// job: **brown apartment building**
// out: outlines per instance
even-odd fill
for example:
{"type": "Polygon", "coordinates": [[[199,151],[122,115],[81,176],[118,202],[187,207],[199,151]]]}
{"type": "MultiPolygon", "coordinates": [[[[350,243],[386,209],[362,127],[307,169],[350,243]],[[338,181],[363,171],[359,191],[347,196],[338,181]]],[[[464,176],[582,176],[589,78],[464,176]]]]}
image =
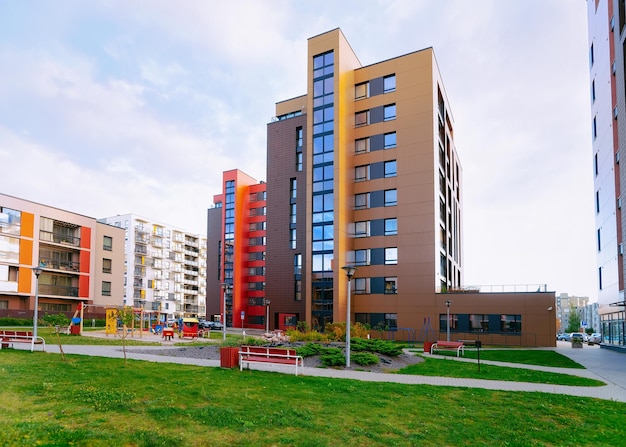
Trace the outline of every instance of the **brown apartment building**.
{"type": "Polygon", "coordinates": [[[267,127],[266,240],[265,297],[271,301],[270,328],[285,328],[285,321],[304,321],[321,330],[327,322],[346,321],[348,286],[352,287],[351,320],[419,338],[427,329],[429,339],[446,335],[448,321],[453,339],[483,337],[485,341],[532,345],[554,345],[555,332],[554,295],[541,288],[539,292],[486,294],[463,289],[462,168],[454,143],[454,119],[432,47],[363,67],[339,28],[308,39],[307,94],[276,103],[276,117],[267,127]],[[350,265],[358,268],[350,283],[342,267],[350,265]]]}

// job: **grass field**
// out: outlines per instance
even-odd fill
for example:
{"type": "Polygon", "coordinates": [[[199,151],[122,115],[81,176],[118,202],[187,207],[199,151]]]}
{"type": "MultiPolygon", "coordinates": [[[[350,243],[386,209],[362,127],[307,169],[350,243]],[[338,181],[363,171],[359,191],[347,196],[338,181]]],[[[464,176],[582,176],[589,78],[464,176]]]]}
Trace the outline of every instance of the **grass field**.
{"type": "MultiPolygon", "coordinates": [[[[343,445],[428,446],[502,446],[613,445],[626,434],[622,423],[626,404],[585,398],[537,393],[522,393],[387,383],[373,383],[350,380],[295,376],[271,373],[155,363],[130,360],[125,367],[122,359],[68,355],[69,362],[63,362],[58,354],[3,349],[0,353],[0,375],[4,383],[0,390],[0,446],[45,446],[227,446],[339,446],[343,445]]],[[[452,369],[458,362],[446,361],[452,369]]]]}

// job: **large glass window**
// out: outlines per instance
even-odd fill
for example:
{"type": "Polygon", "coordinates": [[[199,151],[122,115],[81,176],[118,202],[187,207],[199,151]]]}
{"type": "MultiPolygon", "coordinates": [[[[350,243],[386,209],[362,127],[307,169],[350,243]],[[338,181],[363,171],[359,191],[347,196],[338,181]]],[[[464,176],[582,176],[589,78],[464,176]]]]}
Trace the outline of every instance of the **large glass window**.
{"type": "Polygon", "coordinates": [[[369,250],[367,249],[358,249],[360,250],[355,250],[354,255],[355,253],[355,259],[354,261],[355,265],[369,265],[370,261],[369,256],[369,250]]]}
{"type": "Polygon", "coordinates": [[[354,236],[358,238],[362,237],[366,237],[369,236],[369,221],[362,221],[358,222],[355,222],[354,236]]]}
{"type": "Polygon", "coordinates": [[[482,314],[469,314],[470,332],[484,332],[489,330],[488,322],[488,315],[482,314]]]}
{"type": "Polygon", "coordinates": [[[506,315],[502,314],[500,320],[500,329],[502,332],[506,332],[521,333],[522,325],[522,319],[521,315],[506,315]]]}

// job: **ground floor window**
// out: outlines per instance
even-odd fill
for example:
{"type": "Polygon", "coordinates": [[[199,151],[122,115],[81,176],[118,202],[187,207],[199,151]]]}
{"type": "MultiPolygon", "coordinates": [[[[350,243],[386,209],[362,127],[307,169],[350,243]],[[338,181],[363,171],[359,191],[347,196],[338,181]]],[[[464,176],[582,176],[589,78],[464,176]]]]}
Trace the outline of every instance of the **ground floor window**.
{"type": "Polygon", "coordinates": [[[625,325],[626,317],[626,312],[622,311],[615,312],[601,315],[602,337],[602,342],[606,344],[621,346],[626,345],[625,334],[626,334],[625,325]]]}
{"type": "Polygon", "coordinates": [[[447,313],[439,315],[439,328],[440,332],[447,332],[449,324],[451,332],[471,332],[494,333],[521,334],[522,328],[522,316],[519,314],[449,314],[449,323],[447,313]]]}
{"type": "Polygon", "coordinates": [[[378,330],[392,330],[397,328],[397,313],[355,313],[355,322],[361,323],[369,326],[373,329],[378,330]]]}

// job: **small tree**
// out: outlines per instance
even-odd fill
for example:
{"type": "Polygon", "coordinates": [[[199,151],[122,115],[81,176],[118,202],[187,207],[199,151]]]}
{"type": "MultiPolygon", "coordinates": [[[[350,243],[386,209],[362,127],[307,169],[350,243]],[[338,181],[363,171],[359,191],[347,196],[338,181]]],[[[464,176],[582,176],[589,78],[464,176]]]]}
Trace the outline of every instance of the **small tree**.
{"type": "Polygon", "coordinates": [[[126,343],[126,339],[128,335],[128,328],[132,326],[133,321],[134,317],[134,313],[132,307],[128,306],[124,306],[124,307],[116,309],[115,315],[117,319],[122,325],[122,333],[120,337],[122,341],[122,345],[124,356],[124,364],[127,365],[126,343]]]}
{"type": "Polygon", "coordinates": [[[577,311],[575,308],[572,308],[570,313],[569,322],[566,332],[577,332],[581,329],[580,328],[581,321],[577,311]]]}
{"type": "Polygon", "coordinates": [[[64,314],[60,313],[59,314],[53,315],[47,314],[41,318],[44,322],[52,329],[54,328],[54,332],[56,333],[57,343],[63,361],[67,361],[63,350],[62,345],[59,328],[63,326],[69,326],[70,319],[64,314]]]}

